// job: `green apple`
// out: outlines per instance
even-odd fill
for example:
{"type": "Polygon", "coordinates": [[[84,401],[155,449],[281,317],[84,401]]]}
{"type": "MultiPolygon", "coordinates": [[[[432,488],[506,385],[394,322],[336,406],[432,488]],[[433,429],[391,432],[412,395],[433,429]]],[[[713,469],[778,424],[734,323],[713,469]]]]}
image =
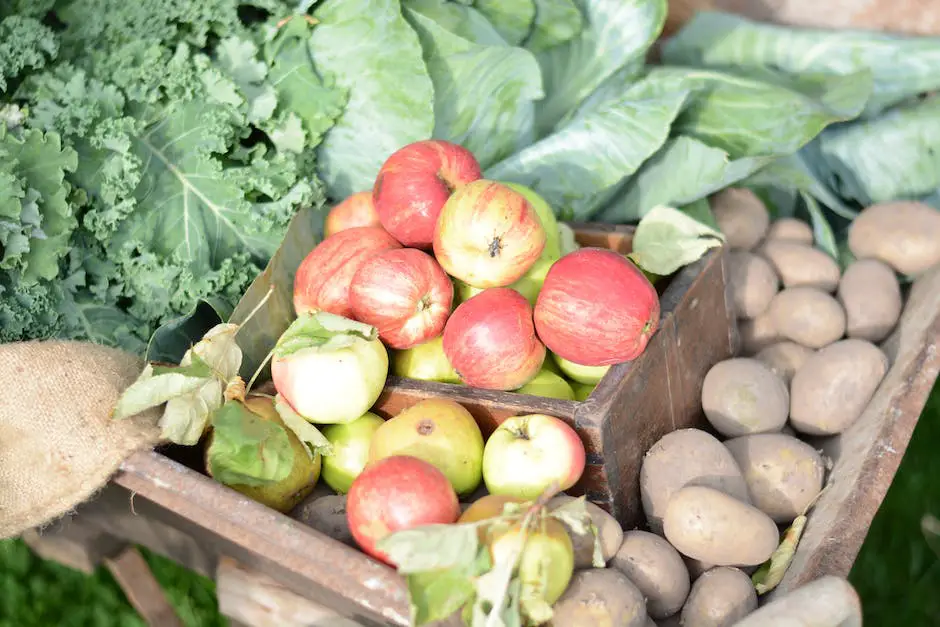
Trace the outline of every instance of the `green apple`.
{"type": "Polygon", "coordinates": [[[565,223],[559,221],[558,226],[560,247],[561,255],[563,256],[580,248],[580,245],[577,241],[573,229],[565,223]]]}
{"type": "Polygon", "coordinates": [[[345,494],[355,479],[367,464],[370,445],[374,434],[385,421],[380,417],[368,411],[359,418],[349,423],[330,425],[323,428],[322,433],[332,445],[332,454],[323,457],[321,477],[337,494],[345,494]]]}
{"type": "MultiPolygon", "coordinates": [[[[537,298],[548,272],[555,260],[549,259],[543,256],[536,261],[523,277],[508,286],[510,288],[518,292],[527,299],[531,306],[535,306],[537,298]]],[[[459,280],[455,279],[455,300],[458,305],[484,290],[474,287],[459,280]]]]}
{"type": "Polygon", "coordinates": [[[525,197],[536,212],[546,233],[546,241],[541,258],[549,258],[555,261],[562,256],[557,218],[551,206],[533,189],[517,183],[503,182],[503,184],[525,197]]]}
{"type": "Polygon", "coordinates": [[[515,392],[519,393],[551,398],[567,400],[575,400],[575,394],[570,384],[561,376],[550,370],[543,368],[534,378],[515,392]]]}
{"type": "Polygon", "coordinates": [[[521,523],[503,529],[495,528],[489,539],[488,546],[494,564],[504,560],[516,550],[520,543],[524,542],[517,569],[521,585],[520,597],[525,598],[539,597],[549,604],[555,603],[567,589],[574,572],[574,552],[573,545],[565,527],[556,519],[545,517],[535,522],[534,529],[528,530],[523,541],[521,523]]]}
{"type": "Polygon", "coordinates": [[[564,375],[575,382],[596,385],[609,370],[610,366],[587,366],[574,363],[559,356],[551,352],[551,355],[564,375]]]}
{"type": "Polygon", "coordinates": [[[575,399],[583,402],[588,398],[595,388],[597,384],[576,383],[578,382],[572,384],[572,388],[574,393],[575,399]]]}
{"type": "Polygon", "coordinates": [[[394,351],[392,357],[392,371],[394,375],[407,378],[448,383],[461,383],[460,379],[457,373],[449,362],[443,350],[442,337],[440,335],[428,341],[408,349],[394,351]]]}
{"type": "Polygon", "coordinates": [[[482,468],[484,444],[482,434],[473,416],[460,403],[444,398],[433,398],[421,401],[398,414],[381,425],[373,437],[369,454],[370,463],[392,456],[401,455],[416,457],[433,465],[443,472],[458,495],[470,494],[478,487],[482,479],[482,468]]]}

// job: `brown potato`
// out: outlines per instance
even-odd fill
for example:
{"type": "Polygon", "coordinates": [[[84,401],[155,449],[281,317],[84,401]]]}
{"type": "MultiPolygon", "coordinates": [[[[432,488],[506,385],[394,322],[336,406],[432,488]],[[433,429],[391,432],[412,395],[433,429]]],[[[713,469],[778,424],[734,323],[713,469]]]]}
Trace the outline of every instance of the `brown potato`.
{"type": "Polygon", "coordinates": [[[735,251],[729,254],[729,276],[728,283],[737,317],[742,318],[754,318],[766,310],[772,298],[777,292],[779,288],[779,282],[777,276],[769,262],[765,259],[755,254],[745,251],[735,251]]]}
{"type": "Polygon", "coordinates": [[[726,437],[734,437],[747,434],[779,431],[786,422],[789,409],[789,393],[784,381],[763,362],[753,358],[732,358],[717,363],[709,370],[704,379],[702,393],[702,407],[707,419],[718,432],[726,437]]]}
{"type": "Polygon", "coordinates": [[[782,341],[767,347],[758,352],[755,358],[766,365],[788,385],[794,374],[814,351],[794,342],[788,341],[782,341]]]}
{"type": "Polygon", "coordinates": [[[849,228],[848,239],[849,249],[856,258],[873,258],[881,260],[901,274],[915,276],[940,262],[940,211],[924,203],[905,201],[877,203],[865,209],[856,217],[849,228]]]}
{"type": "Polygon", "coordinates": [[[788,241],[811,246],[814,242],[814,237],[812,229],[809,224],[801,220],[794,218],[781,218],[772,222],[766,235],[765,241],[788,241]]]}
{"type": "Polygon", "coordinates": [[[899,283],[894,270],[884,263],[875,259],[861,259],[849,265],[842,277],[838,289],[837,296],[846,313],[846,333],[848,337],[862,339],[877,343],[885,339],[898,322],[902,309],[902,297],[899,283]]]}
{"type": "Polygon", "coordinates": [[[729,627],[755,610],[758,605],[756,591],[749,577],[737,568],[717,567],[703,574],[693,585],[688,599],[681,613],[681,623],[683,627],[729,627]]]}
{"type": "Polygon", "coordinates": [[[643,509],[651,530],[657,533],[662,533],[662,518],[672,495],[686,484],[705,485],[724,491],[738,499],[749,502],[749,498],[746,483],[740,470],[730,453],[717,438],[706,432],[698,429],[681,429],[665,435],[651,447],[644,457],[640,471],[640,490],[643,509]]]}
{"type": "Polygon", "coordinates": [[[768,307],[767,311],[753,319],[738,320],[738,329],[743,355],[753,355],[768,346],[780,341],[782,338],[774,326],[768,307]]]}
{"type": "Polygon", "coordinates": [[[822,489],[826,467],[821,455],[809,445],[792,436],[777,433],[749,435],[725,441],[725,445],[735,458],[745,476],[753,505],[778,523],[789,523],[802,514],[810,503],[822,489]]]}
{"type": "MultiPolygon", "coordinates": [[[[597,531],[597,535],[600,540],[603,557],[606,563],[614,556],[622,543],[624,532],[617,520],[607,512],[592,502],[586,501],[585,506],[597,531]]],[[[593,533],[577,534],[562,521],[560,521],[570,536],[574,550],[575,562],[575,569],[592,568],[594,545],[593,533]]],[[[566,494],[558,494],[548,502],[548,509],[552,510],[577,498],[566,494]]]]}
{"type": "Polygon", "coordinates": [[[546,624],[555,627],[595,627],[602,624],[611,627],[645,627],[648,618],[645,608],[645,601],[641,592],[623,573],[614,569],[591,569],[576,572],[563,595],[553,605],[553,618],[546,624]]]}
{"type": "Polygon", "coordinates": [[[825,575],[776,598],[749,614],[739,622],[735,623],[735,627],[762,627],[782,625],[822,625],[844,627],[862,627],[863,621],[862,607],[859,596],[854,588],[846,579],[829,575],[825,575]]]}
{"type": "Polygon", "coordinates": [[[845,313],[838,301],[831,295],[817,288],[805,287],[793,287],[784,289],[773,298],[768,311],[774,327],[780,336],[810,348],[818,349],[842,338],[845,332],[846,320],[845,313]]]}
{"type": "Polygon", "coordinates": [[[779,544],[779,531],[773,520],[757,508],[712,488],[704,486],[686,486],[675,493],[669,501],[663,521],[664,536],[680,553],[699,560],[720,566],[761,564],[769,558],[779,544]]]}
{"type": "Polygon", "coordinates": [[[745,188],[726,188],[711,196],[709,202],[720,231],[725,235],[727,244],[731,249],[744,250],[751,250],[762,240],[769,227],[770,221],[769,214],[763,202],[751,191],[745,188]]]}
{"type": "Polygon", "coordinates": [[[808,245],[786,241],[770,241],[764,243],[758,250],[759,254],[768,260],[785,288],[802,286],[817,288],[827,292],[835,291],[840,278],[840,268],[836,261],[823,251],[808,245]]]}
{"type": "Polygon", "coordinates": [[[831,435],[841,433],[858,419],[887,372],[889,364],[886,355],[875,345],[865,340],[847,339],[835,343],[817,352],[808,359],[794,377],[791,384],[790,424],[799,432],[810,435],[831,435]]]}
{"type": "Polygon", "coordinates": [[[350,546],[356,546],[347,522],[346,511],[346,495],[329,495],[312,500],[305,501],[291,512],[291,517],[321,532],[334,539],[350,546]]]}
{"type": "Polygon", "coordinates": [[[625,533],[623,542],[610,563],[611,567],[620,570],[637,586],[646,599],[646,611],[652,618],[661,619],[675,614],[680,610],[688,595],[691,583],[688,571],[678,551],[664,539],[655,534],[640,530],[633,530],[625,533]]]}

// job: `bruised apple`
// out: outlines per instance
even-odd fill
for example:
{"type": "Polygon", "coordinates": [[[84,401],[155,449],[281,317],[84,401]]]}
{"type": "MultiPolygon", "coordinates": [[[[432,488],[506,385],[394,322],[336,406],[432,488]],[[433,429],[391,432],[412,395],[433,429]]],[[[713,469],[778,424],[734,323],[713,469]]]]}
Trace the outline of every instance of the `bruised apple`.
{"type": "Polygon", "coordinates": [[[633,360],[643,352],[659,325],[660,305],[656,290],[640,269],[624,256],[610,250],[586,247],[566,255],[553,264],[546,277],[535,306],[534,319],[538,335],[550,351],[567,360],[585,366],[605,366],[633,360]]]}
{"type": "Polygon", "coordinates": [[[557,481],[559,490],[564,491],[575,485],[584,471],[586,459],[585,449],[580,437],[573,428],[559,418],[541,414],[531,414],[511,417],[505,420],[490,436],[485,445],[483,459],[483,478],[489,494],[512,496],[525,499],[536,499],[553,481],[557,481]]]}
{"type": "Polygon", "coordinates": [[[457,384],[461,383],[458,375],[444,353],[442,336],[438,336],[408,349],[394,351],[392,357],[392,373],[397,376],[422,380],[457,384]]]}
{"type": "Polygon", "coordinates": [[[452,194],[441,211],[434,235],[433,247],[435,256],[445,271],[452,276],[476,288],[485,288],[507,286],[521,278],[541,256],[546,243],[546,232],[536,211],[523,195],[499,182],[481,179],[463,186],[452,194]]]}
{"type": "Polygon", "coordinates": [[[453,400],[441,398],[423,400],[394,416],[381,425],[372,439],[369,455],[370,463],[394,455],[410,455],[431,463],[445,474],[458,495],[469,494],[477,488],[482,479],[482,460],[484,443],[482,434],[475,420],[468,410],[453,400]]]}
{"type": "Polygon", "coordinates": [[[383,227],[405,246],[428,249],[432,244],[435,228],[441,209],[454,190],[482,177],[480,166],[475,157],[469,150],[451,142],[440,140],[423,140],[406,145],[389,156],[378,172],[372,192],[373,203],[383,227]]]}
{"type": "Polygon", "coordinates": [[[346,513],[350,531],[357,545],[367,554],[394,567],[387,554],[377,548],[377,543],[391,533],[428,524],[449,524],[455,522],[460,514],[458,498],[446,476],[432,464],[414,457],[399,455],[385,458],[367,465],[352,483],[346,499],[346,513]]]}
{"type": "Polygon", "coordinates": [[[469,386],[497,390],[514,390],[524,385],[536,376],[542,366],[546,353],[545,347],[536,336],[529,304],[518,292],[508,288],[493,288],[485,290],[458,306],[447,321],[443,334],[443,346],[445,354],[463,382],[469,386]]]}
{"type": "Polygon", "coordinates": [[[352,313],[349,303],[349,287],[353,277],[364,262],[379,252],[401,248],[401,244],[381,227],[365,226],[343,230],[323,240],[302,261],[295,275],[293,287],[293,304],[297,315],[312,311],[323,311],[350,318],[352,313]]]}
{"type": "Polygon", "coordinates": [[[328,237],[340,231],[351,228],[366,226],[382,226],[373,203],[371,191],[354,193],[332,208],[325,219],[324,228],[324,237],[328,237]]]}
{"type": "Polygon", "coordinates": [[[376,327],[380,338],[391,348],[407,349],[427,341],[441,334],[451,309],[453,298],[453,284],[441,267],[430,255],[412,248],[386,250],[371,257],[362,264],[352,279],[349,290],[349,303],[354,317],[358,320],[376,327]]]}
{"type": "Polygon", "coordinates": [[[320,430],[331,444],[332,454],[323,457],[321,476],[324,482],[338,494],[345,494],[349,490],[352,483],[368,462],[369,450],[374,434],[385,421],[380,417],[370,412],[349,423],[328,425],[320,430]]]}

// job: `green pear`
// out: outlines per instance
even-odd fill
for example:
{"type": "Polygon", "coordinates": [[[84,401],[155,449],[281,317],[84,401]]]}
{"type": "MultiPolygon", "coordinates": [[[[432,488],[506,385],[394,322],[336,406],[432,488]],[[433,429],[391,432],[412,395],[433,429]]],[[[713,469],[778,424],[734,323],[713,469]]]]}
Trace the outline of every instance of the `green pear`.
{"type": "Polygon", "coordinates": [[[369,411],[359,418],[349,423],[332,424],[323,428],[322,433],[332,445],[332,454],[323,458],[321,474],[322,479],[338,494],[347,494],[352,483],[366,465],[372,438],[377,430],[386,421],[369,411]]]}
{"type": "Polygon", "coordinates": [[[554,211],[544,198],[531,188],[517,183],[505,182],[503,184],[525,197],[536,212],[546,233],[546,242],[541,256],[556,260],[562,256],[558,223],[554,211]]]}
{"type": "Polygon", "coordinates": [[[442,334],[430,340],[408,349],[395,351],[392,356],[392,373],[400,377],[457,384],[461,383],[459,376],[448,360],[443,350],[442,334]]]}
{"type": "Polygon", "coordinates": [[[515,392],[537,396],[567,400],[575,400],[575,394],[570,384],[558,374],[544,367],[534,378],[515,392]]]}
{"type": "Polygon", "coordinates": [[[609,370],[610,366],[587,366],[574,363],[561,357],[552,352],[551,355],[564,375],[575,382],[596,385],[609,370]]]}

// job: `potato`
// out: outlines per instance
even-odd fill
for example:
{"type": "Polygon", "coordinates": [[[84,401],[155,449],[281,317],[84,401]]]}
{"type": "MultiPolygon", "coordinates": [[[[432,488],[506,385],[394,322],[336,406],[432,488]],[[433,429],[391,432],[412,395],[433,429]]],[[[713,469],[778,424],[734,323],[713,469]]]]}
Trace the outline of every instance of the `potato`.
{"type": "Polygon", "coordinates": [[[770,602],[749,614],[742,620],[736,623],[734,627],[774,627],[780,625],[815,625],[839,627],[861,627],[863,623],[862,606],[858,595],[853,587],[846,579],[829,575],[825,575],[774,599],[770,602]]]}
{"type": "Polygon", "coordinates": [[[812,245],[814,241],[813,231],[809,224],[801,220],[794,218],[781,218],[772,222],[765,237],[765,241],[786,241],[798,243],[806,245],[812,245]]]}
{"type": "MultiPolygon", "coordinates": [[[[586,501],[585,506],[597,531],[597,535],[600,540],[603,557],[606,563],[615,555],[623,540],[623,530],[615,518],[594,503],[586,501]]],[[[572,541],[575,557],[575,569],[592,568],[594,544],[593,534],[589,532],[583,535],[575,534],[572,529],[560,521],[565,527],[572,541]]],[[[548,509],[552,510],[568,502],[575,500],[575,498],[566,494],[558,494],[548,502],[548,509]]]]}
{"type": "Polygon", "coordinates": [[[785,288],[798,286],[813,287],[829,292],[835,291],[841,274],[839,265],[833,258],[823,251],[808,245],[786,241],[770,241],[763,244],[757,252],[769,262],[785,288]]]}
{"type": "Polygon", "coordinates": [[[845,312],[837,300],[829,294],[817,288],[807,287],[792,287],[783,290],[774,296],[768,310],[773,326],[782,338],[788,339],[809,348],[821,348],[842,338],[845,332],[846,322],[845,312]]]}
{"type": "Polygon", "coordinates": [[[688,595],[691,583],[689,574],[681,556],[675,548],[658,535],[642,530],[625,532],[623,542],[610,563],[611,567],[623,572],[645,596],[647,613],[653,618],[660,619],[676,614],[680,610],[688,595]]]}
{"type": "Polygon", "coordinates": [[[651,530],[657,533],[662,533],[662,518],[672,495],[686,484],[707,485],[727,493],[738,499],[749,502],[749,498],[746,483],[740,470],[730,453],[714,436],[702,430],[690,428],[668,433],[655,443],[644,456],[640,471],[640,490],[643,509],[651,530]]]}
{"type": "Polygon", "coordinates": [[[734,437],[747,434],[779,431],[786,422],[789,409],[789,393],[783,380],[763,362],[753,358],[732,358],[717,363],[709,369],[704,379],[702,393],[702,406],[707,419],[719,433],[726,437],[734,437]]]}
{"type": "Polygon", "coordinates": [[[703,574],[693,585],[688,599],[681,613],[681,623],[683,627],[729,627],[755,610],[758,604],[755,589],[749,577],[739,569],[724,567],[717,567],[703,574]]]}
{"type": "Polygon", "coordinates": [[[902,298],[899,282],[893,269],[877,259],[861,259],[849,265],[842,277],[838,287],[837,296],[846,313],[846,335],[850,338],[862,339],[877,343],[886,338],[899,320],[902,309],[902,298]]]}
{"type": "Polygon", "coordinates": [[[731,439],[724,443],[741,468],[747,482],[752,504],[778,523],[790,523],[801,514],[822,489],[826,467],[821,455],[809,445],[791,435],[777,434],[756,434],[731,439]]]}
{"type": "Polygon", "coordinates": [[[875,204],[865,209],[856,217],[849,228],[848,243],[850,250],[857,259],[870,258],[879,259],[901,274],[915,276],[940,262],[940,211],[922,202],[897,201],[875,204]]]}
{"type": "Polygon", "coordinates": [[[614,569],[591,569],[576,572],[563,595],[553,605],[553,616],[548,625],[556,627],[594,627],[601,625],[612,627],[646,627],[648,617],[645,608],[645,601],[641,592],[623,573],[614,569]]]}
{"type": "Polygon", "coordinates": [[[728,257],[729,273],[728,283],[737,317],[742,318],[754,318],[766,310],[772,298],[777,292],[779,288],[779,283],[777,275],[768,261],[757,255],[746,251],[734,251],[728,257]]]}
{"type": "Polygon", "coordinates": [[[782,341],[767,347],[758,352],[755,358],[763,363],[787,384],[791,381],[794,374],[814,351],[794,342],[788,341],[782,341]]]}
{"type": "Polygon", "coordinates": [[[876,346],[868,341],[856,339],[846,339],[830,345],[811,356],[793,378],[791,386],[790,423],[798,432],[810,435],[831,435],[841,433],[858,419],[887,372],[888,360],[885,354],[876,346]]]}
{"type": "Polygon", "coordinates": [[[663,520],[664,537],[681,553],[693,558],[720,566],[739,565],[758,565],[767,560],[779,544],[779,531],[772,519],[755,507],[710,487],[693,485],[684,487],[675,493],[669,501],[663,520]]]}
{"type": "Polygon", "coordinates": [[[744,250],[751,250],[762,240],[769,227],[769,214],[763,202],[751,191],[745,188],[727,188],[709,197],[709,202],[719,229],[725,235],[727,244],[731,249],[744,250]]]}
{"type": "Polygon", "coordinates": [[[738,330],[741,341],[742,348],[744,355],[752,355],[769,346],[783,339],[775,328],[768,310],[762,314],[753,319],[738,320],[738,330]]]}
{"type": "Polygon", "coordinates": [[[321,532],[334,539],[351,546],[356,546],[349,528],[346,515],[346,495],[329,495],[313,500],[307,500],[291,512],[291,517],[321,532]]]}

